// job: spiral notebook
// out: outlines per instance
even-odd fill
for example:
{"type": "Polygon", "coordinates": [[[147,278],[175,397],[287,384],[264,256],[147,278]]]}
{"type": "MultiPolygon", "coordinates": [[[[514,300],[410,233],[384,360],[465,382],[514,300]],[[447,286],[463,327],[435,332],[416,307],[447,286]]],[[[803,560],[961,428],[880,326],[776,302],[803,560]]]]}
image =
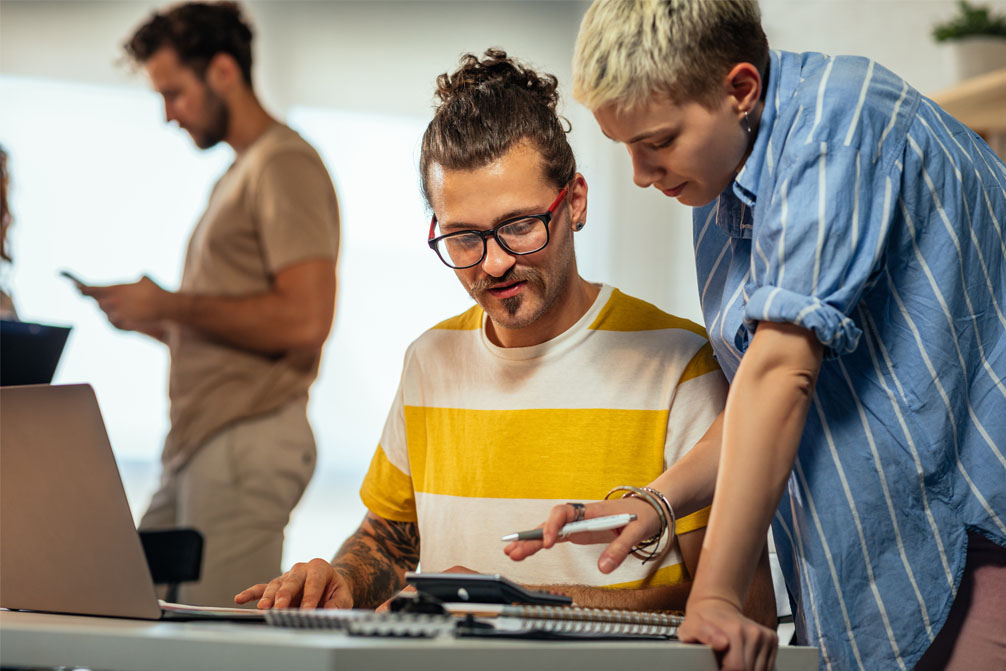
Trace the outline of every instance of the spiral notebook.
{"type": "Polygon", "coordinates": [[[682,615],[666,612],[650,612],[565,606],[444,603],[445,613],[410,613],[406,612],[378,613],[362,610],[272,610],[265,613],[266,620],[270,625],[299,628],[339,630],[351,635],[409,637],[434,637],[444,635],[475,636],[500,636],[558,638],[675,638],[678,627],[683,620],[682,615]]]}

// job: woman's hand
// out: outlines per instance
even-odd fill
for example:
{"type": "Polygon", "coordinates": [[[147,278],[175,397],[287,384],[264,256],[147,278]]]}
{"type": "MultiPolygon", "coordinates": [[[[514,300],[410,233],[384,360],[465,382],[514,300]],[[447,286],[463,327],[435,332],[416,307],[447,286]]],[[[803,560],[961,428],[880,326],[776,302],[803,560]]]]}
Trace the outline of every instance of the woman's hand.
{"type": "Polygon", "coordinates": [[[719,654],[720,668],[724,671],[770,671],[775,668],[775,660],[778,647],[778,638],[775,632],[743,616],[739,608],[726,600],[714,597],[689,599],[684,622],[678,629],[678,640],[687,643],[701,643],[709,646],[719,654]]]}
{"type": "Polygon", "coordinates": [[[543,524],[543,539],[539,541],[513,541],[504,547],[504,551],[512,560],[519,561],[534,554],[542,549],[549,549],[558,542],[567,540],[579,544],[609,543],[597,562],[601,573],[609,573],[621,564],[633,546],[657,533],[660,529],[660,521],[654,509],[644,500],[631,498],[585,503],[584,519],[627,513],[634,513],[638,518],[620,529],[606,531],[584,532],[560,539],[558,533],[562,526],[575,520],[576,511],[573,506],[566,504],[555,506],[543,524]]]}

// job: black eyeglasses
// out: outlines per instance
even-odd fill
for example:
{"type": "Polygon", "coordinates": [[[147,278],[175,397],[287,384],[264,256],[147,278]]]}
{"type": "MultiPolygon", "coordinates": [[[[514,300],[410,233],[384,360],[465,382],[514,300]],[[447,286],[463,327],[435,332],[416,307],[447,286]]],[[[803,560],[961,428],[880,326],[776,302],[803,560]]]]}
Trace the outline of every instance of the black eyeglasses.
{"type": "Polygon", "coordinates": [[[479,265],[487,254],[487,242],[490,237],[494,238],[501,248],[514,255],[528,255],[542,250],[549,243],[549,224],[556,209],[568,193],[568,186],[563,188],[545,213],[521,216],[506,220],[485,231],[471,230],[457,231],[434,238],[434,233],[437,223],[436,214],[432,217],[428,243],[445,265],[454,269],[464,269],[479,265]]]}

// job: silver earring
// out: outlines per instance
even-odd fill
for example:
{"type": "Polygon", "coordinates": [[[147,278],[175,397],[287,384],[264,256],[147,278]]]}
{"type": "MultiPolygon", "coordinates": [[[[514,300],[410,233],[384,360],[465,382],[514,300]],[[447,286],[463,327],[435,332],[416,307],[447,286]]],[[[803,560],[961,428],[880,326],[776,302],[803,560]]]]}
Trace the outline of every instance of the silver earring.
{"type": "Polygon", "coordinates": [[[749,117],[749,111],[745,111],[744,116],[745,124],[747,133],[750,134],[752,131],[750,124],[749,117]]]}
{"type": "Polygon", "coordinates": [[[577,222],[574,226],[574,231],[579,231],[583,229],[585,225],[585,222],[577,222]]]}

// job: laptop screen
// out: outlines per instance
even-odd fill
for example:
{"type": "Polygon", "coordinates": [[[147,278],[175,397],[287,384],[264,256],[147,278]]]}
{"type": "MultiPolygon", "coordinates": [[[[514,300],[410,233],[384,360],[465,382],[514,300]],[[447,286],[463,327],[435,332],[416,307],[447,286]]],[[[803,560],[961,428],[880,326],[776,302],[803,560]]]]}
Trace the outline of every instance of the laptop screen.
{"type": "Polygon", "coordinates": [[[8,320],[0,320],[0,386],[39,384],[47,384],[51,382],[71,328],[8,320]]]}

